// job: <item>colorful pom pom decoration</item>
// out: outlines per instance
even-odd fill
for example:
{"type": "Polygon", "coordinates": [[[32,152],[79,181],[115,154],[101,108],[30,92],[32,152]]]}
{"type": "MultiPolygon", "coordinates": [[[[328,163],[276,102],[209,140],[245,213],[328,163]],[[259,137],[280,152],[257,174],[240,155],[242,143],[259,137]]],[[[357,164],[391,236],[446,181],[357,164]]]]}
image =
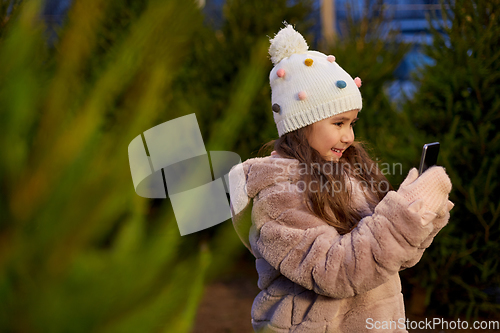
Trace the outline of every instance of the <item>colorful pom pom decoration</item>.
{"type": "Polygon", "coordinates": [[[275,103],[274,105],[273,103],[272,109],[275,113],[279,113],[281,108],[280,108],[279,104],[275,103]]]}
{"type": "Polygon", "coordinates": [[[361,79],[358,77],[357,76],[354,80],[355,83],[358,88],[361,87],[362,83],[361,79]]]}
{"type": "Polygon", "coordinates": [[[285,73],[285,70],[281,68],[282,69],[277,70],[277,76],[281,78],[284,77],[285,73]]]}
{"type": "Polygon", "coordinates": [[[304,62],[306,66],[312,66],[313,62],[313,60],[309,58],[304,61],[304,62]]]}
{"type": "Polygon", "coordinates": [[[307,98],[307,94],[303,91],[302,91],[298,93],[298,98],[301,100],[303,100],[307,98]]]}
{"type": "Polygon", "coordinates": [[[346,82],[342,80],[338,80],[336,83],[336,86],[341,89],[345,88],[347,86],[346,82]]]}
{"type": "Polygon", "coordinates": [[[335,62],[336,58],[334,57],[336,56],[330,55],[328,57],[327,55],[327,59],[326,57],[327,61],[328,61],[332,63],[335,62]]]}

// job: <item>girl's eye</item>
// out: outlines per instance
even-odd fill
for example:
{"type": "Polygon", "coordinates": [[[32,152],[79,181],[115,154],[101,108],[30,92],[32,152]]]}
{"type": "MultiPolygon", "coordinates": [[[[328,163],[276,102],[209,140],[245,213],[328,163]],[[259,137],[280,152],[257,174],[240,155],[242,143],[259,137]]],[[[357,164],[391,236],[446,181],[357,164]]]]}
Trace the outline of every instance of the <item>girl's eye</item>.
{"type": "Polygon", "coordinates": [[[354,127],[356,124],[356,122],[352,122],[351,125],[351,127],[354,127]]]}
{"type": "Polygon", "coordinates": [[[339,127],[343,125],[343,122],[337,122],[335,123],[334,124],[334,125],[339,126],[339,127]]]}

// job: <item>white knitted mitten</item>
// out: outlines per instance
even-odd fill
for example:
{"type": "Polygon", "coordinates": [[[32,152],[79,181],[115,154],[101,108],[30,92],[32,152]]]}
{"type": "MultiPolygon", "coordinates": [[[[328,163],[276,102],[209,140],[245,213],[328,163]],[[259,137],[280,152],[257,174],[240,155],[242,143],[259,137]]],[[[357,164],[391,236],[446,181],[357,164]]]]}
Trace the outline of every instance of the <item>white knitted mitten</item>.
{"type": "Polygon", "coordinates": [[[441,215],[444,209],[448,207],[448,194],[450,193],[452,186],[451,182],[443,167],[438,166],[434,166],[426,170],[419,178],[417,168],[412,168],[404,181],[400,186],[397,193],[403,196],[410,204],[418,200],[422,200],[425,210],[441,215]]]}

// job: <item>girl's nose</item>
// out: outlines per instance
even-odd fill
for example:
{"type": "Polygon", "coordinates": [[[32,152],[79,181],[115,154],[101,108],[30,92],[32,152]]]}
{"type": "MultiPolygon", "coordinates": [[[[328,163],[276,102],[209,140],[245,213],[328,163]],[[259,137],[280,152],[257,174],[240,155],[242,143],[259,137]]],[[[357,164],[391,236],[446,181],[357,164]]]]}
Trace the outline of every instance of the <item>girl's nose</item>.
{"type": "Polygon", "coordinates": [[[354,140],[354,132],[352,127],[350,127],[344,131],[343,132],[341,137],[341,141],[344,143],[351,144],[354,140]]]}

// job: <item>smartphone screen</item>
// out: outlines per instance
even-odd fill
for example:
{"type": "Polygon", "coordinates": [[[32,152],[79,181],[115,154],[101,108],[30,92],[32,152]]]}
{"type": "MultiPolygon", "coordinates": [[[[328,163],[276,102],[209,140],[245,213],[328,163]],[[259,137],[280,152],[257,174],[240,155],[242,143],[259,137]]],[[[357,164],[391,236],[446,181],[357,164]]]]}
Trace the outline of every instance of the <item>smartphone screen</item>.
{"type": "Polygon", "coordinates": [[[436,142],[432,143],[428,143],[423,146],[422,154],[419,169],[419,175],[420,175],[426,170],[430,167],[437,164],[437,159],[440,147],[440,143],[439,142],[436,142]]]}

